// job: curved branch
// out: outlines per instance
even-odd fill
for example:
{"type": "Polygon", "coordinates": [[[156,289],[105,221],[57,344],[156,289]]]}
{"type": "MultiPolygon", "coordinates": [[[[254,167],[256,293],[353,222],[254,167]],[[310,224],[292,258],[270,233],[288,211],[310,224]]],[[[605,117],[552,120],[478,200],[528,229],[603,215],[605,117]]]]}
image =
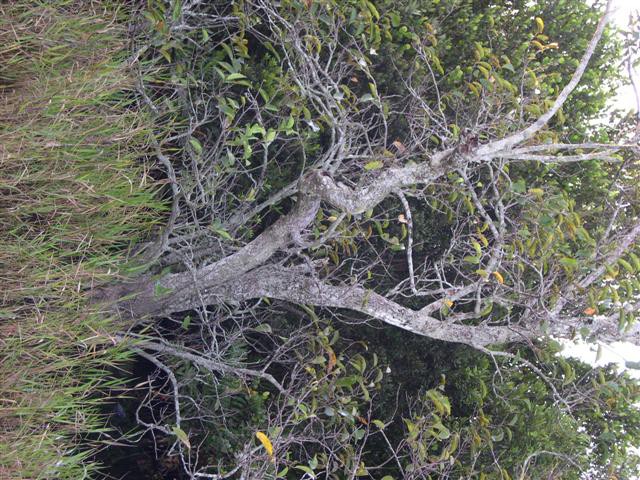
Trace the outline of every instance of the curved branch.
{"type": "Polygon", "coordinates": [[[584,54],[570,81],[562,90],[549,110],[539,117],[534,123],[522,130],[514,134],[499,140],[491,142],[478,148],[476,152],[476,156],[487,157],[492,157],[502,151],[505,151],[531,138],[543,128],[560,109],[577,86],[583,75],[608,22],[612,0],[608,0],[605,11],[599,22],[584,54]]]}
{"type": "Polygon", "coordinates": [[[306,191],[314,193],[333,206],[351,214],[359,214],[373,208],[394,192],[402,188],[418,184],[428,184],[434,181],[453,167],[445,165],[445,161],[454,153],[455,149],[447,149],[434,154],[428,162],[409,165],[398,168],[389,168],[380,172],[378,176],[364,187],[357,189],[352,189],[344,185],[337,183],[329,176],[324,174],[320,171],[313,172],[309,177],[309,181],[304,184],[306,191]]]}
{"type": "Polygon", "coordinates": [[[357,286],[335,286],[304,274],[298,269],[266,266],[248,273],[224,286],[206,289],[202,293],[205,300],[216,301],[224,300],[243,301],[255,298],[265,297],[303,304],[332,308],[343,308],[358,312],[393,326],[424,336],[439,340],[466,344],[476,348],[488,345],[520,341],[532,335],[528,331],[508,326],[476,326],[453,324],[436,319],[423,310],[416,311],[400,305],[370,290],[357,286]]]}
{"type": "Polygon", "coordinates": [[[586,289],[601,278],[606,272],[606,266],[616,262],[627,252],[629,251],[630,247],[640,239],[640,220],[635,225],[626,232],[620,239],[617,246],[608,254],[599,260],[600,266],[595,269],[579,281],[574,284],[569,286],[564,290],[563,295],[558,301],[551,313],[552,317],[557,317],[569,301],[575,298],[578,293],[586,289]]]}
{"type": "Polygon", "coordinates": [[[115,301],[125,296],[134,296],[131,300],[119,303],[116,308],[120,314],[134,318],[149,315],[167,314],[192,307],[190,300],[196,288],[201,287],[205,288],[223,284],[236,278],[253,269],[265,264],[275,253],[293,242],[302,243],[301,232],[313,222],[322,200],[348,213],[360,213],[374,207],[393,192],[401,188],[419,183],[430,183],[451,169],[444,162],[455,150],[449,149],[434,154],[430,162],[385,170],[374,180],[360,189],[351,189],[334,181],[331,176],[320,170],[314,170],[301,180],[297,204],[290,213],[282,217],[252,241],[233,254],[193,272],[170,274],[158,280],[148,278],[140,280],[133,285],[122,285],[96,296],[97,301],[115,301]],[[158,297],[157,291],[171,293],[158,297]]]}
{"type": "MultiPolygon", "coordinates": [[[[241,377],[245,376],[259,378],[265,380],[270,383],[281,393],[285,396],[286,392],[282,385],[271,375],[263,371],[259,371],[231,365],[209,358],[198,352],[190,352],[184,347],[180,347],[163,342],[155,342],[146,340],[136,345],[138,346],[134,350],[139,354],[152,361],[157,365],[161,364],[152,356],[145,353],[142,349],[150,350],[159,354],[165,354],[188,361],[207,370],[216,372],[233,374],[241,377]]],[[[177,383],[173,374],[167,367],[162,367],[171,375],[170,378],[176,392],[177,392],[177,383]]],[[[176,418],[179,422],[179,410],[177,410],[176,418]]]]}
{"type": "Polygon", "coordinates": [[[300,232],[312,222],[320,205],[320,197],[310,194],[303,194],[298,196],[298,202],[292,211],[279,219],[270,227],[252,241],[233,254],[195,271],[170,274],[158,280],[152,278],[140,279],[133,284],[123,284],[99,293],[96,297],[97,301],[114,302],[128,295],[130,299],[117,303],[116,309],[119,314],[131,318],[137,318],[149,315],[167,314],[193,307],[189,300],[200,285],[205,286],[223,284],[240,275],[265,263],[275,252],[296,240],[300,232]]]}

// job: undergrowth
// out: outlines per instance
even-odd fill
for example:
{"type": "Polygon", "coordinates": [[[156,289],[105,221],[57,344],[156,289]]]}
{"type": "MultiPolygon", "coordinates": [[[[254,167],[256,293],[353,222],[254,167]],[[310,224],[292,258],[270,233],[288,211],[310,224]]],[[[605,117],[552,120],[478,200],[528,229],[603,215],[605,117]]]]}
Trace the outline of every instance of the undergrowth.
{"type": "Polygon", "coordinates": [[[153,67],[136,64],[130,50],[129,11],[113,2],[81,0],[16,0],[0,7],[0,479],[37,478],[75,479],[95,477],[100,469],[90,458],[107,440],[105,399],[118,384],[112,373],[131,357],[126,347],[109,342],[115,328],[109,321],[92,314],[86,296],[92,285],[117,278],[131,245],[146,238],[162,219],[166,208],[157,197],[158,184],[149,175],[145,160],[153,122],[136,105],[134,71],[153,67]]]}

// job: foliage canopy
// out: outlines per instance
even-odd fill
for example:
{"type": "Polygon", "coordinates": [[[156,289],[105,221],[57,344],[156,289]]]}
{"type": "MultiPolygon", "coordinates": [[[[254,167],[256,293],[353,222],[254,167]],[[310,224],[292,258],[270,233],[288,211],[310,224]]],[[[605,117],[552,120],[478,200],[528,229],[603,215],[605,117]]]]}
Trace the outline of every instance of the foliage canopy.
{"type": "Polygon", "coordinates": [[[167,79],[160,85],[140,81],[140,102],[174,133],[154,138],[157,157],[169,180],[173,210],[158,240],[144,246],[136,280],[98,290],[97,299],[115,301],[114,312],[125,322],[143,319],[129,335],[139,340],[139,351],[168,381],[155,387],[174,399],[171,408],[157,406],[151,386],[136,412],[137,424],[174,440],[168,452],[178,454],[182,470],[193,476],[260,478],[354,478],[581,478],[631,475],[637,464],[626,457],[638,434],[637,383],[611,369],[596,370],[558,356],[558,345],[546,336],[606,341],[639,336],[635,322],[639,281],[636,148],[627,148],[628,130],[599,126],[595,121],[620,80],[615,61],[622,55],[622,41],[601,19],[601,3],[593,8],[578,0],[528,2],[434,1],[294,1],[239,0],[232,2],[150,2],[145,16],[154,47],[144,44],[136,53],[164,67],[167,79]]]}
{"type": "MultiPolygon", "coordinates": [[[[639,385],[611,368],[594,369],[559,355],[557,338],[607,342],[624,338],[640,343],[640,329],[636,323],[640,277],[636,124],[628,117],[612,128],[596,121],[620,81],[616,61],[631,50],[601,16],[609,5],[572,0],[509,1],[455,0],[150,0],[130,28],[137,33],[128,64],[136,76],[132,102],[155,127],[145,131],[155,164],[152,174],[166,179],[161,195],[171,207],[164,225],[146,242],[137,242],[120,282],[84,287],[93,305],[113,321],[112,344],[129,345],[138,356],[137,379],[114,407],[113,429],[137,428],[139,444],[153,451],[165,473],[188,478],[477,478],[482,479],[627,478],[637,472],[638,462],[628,454],[640,437],[639,385]]],[[[133,468],[124,451],[111,450],[113,473],[133,468]]]]}

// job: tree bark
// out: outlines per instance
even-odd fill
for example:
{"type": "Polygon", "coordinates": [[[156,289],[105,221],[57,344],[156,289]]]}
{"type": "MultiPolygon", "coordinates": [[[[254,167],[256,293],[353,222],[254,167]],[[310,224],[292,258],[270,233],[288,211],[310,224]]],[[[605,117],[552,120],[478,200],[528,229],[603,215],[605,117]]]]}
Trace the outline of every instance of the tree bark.
{"type": "MultiPolygon", "coordinates": [[[[547,333],[564,336],[572,335],[583,326],[591,326],[608,339],[622,338],[622,333],[617,331],[616,316],[592,318],[569,315],[564,319],[563,310],[568,301],[575,301],[576,293],[602,277],[604,267],[597,268],[578,285],[568,285],[563,297],[549,312],[538,313],[534,308],[545,303],[533,293],[531,304],[522,303],[532,314],[532,318],[505,320],[503,325],[465,324],[467,320],[479,318],[480,293],[487,281],[467,278],[467,283],[449,290],[443,289],[438,298],[419,310],[413,310],[361,286],[346,286],[320,278],[310,264],[295,266],[295,261],[283,266],[272,261],[275,252],[300,252],[306,247],[303,241],[304,233],[313,222],[323,202],[347,215],[358,215],[375,207],[386,198],[416,185],[432,185],[441,177],[455,170],[463,170],[473,164],[489,164],[495,158],[511,161],[571,162],[600,158],[612,160],[609,147],[601,145],[532,145],[516,148],[536,135],[562,106],[579,82],[607,23],[608,10],[600,21],[585,53],[571,79],[558,96],[551,108],[529,126],[513,134],[470,149],[449,148],[433,154],[427,161],[421,153],[419,163],[408,163],[404,166],[387,168],[375,172],[376,176],[363,185],[353,189],[335,181],[328,172],[332,170],[325,160],[323,170],[310,170],[298,182],[285,188],[283,197],[296,194],[296,206],[253,240],[229,255],[199,269],[166,275],[160,278],[144,277],[131,282],[96,290],[94,301],[111,303],[118,316],[130,319],[165,315],[227,301],[237,302],[264,297],[322,307],[348,309],[414,333],[445,341],[463,343],[480,349],[489,345],[535,339],[547,333]],[[476,294],[475,313],[458,313],[441,320],[436,317],[444,304],[476,294]],[[579,148],[600,149],[609,153],[594,152],[556,157],[545,153],[579,148]]],[[[498,278],[504,240],[485,211],[484,216],[495,236],[491,261],[484,267],[498,278]]],[[[640,233],[639,223],[604,262],[618,260],[640,233]]],[[[640,341],[637,326],[633,326],[627,334],[636,342],[640,341]]],[[[482,203],[474,197],[476,207],[483,212],[482,203]]],[[[412,292],[416,293],[415,278],[411,277],[412,292]]],[[[327,101],[334,101],[331,92],[326,90],[327,101]]],[[[343,145],[338,142],[335,156],[342,151],[343,145]]],[[[333,159],[337,165],[346,160],[340,157],[333,159]]],[[[230,223],[239,222],[237,214],[230,223]]],[[[307,57],[301,49],[302,59],[307,57]]]]}

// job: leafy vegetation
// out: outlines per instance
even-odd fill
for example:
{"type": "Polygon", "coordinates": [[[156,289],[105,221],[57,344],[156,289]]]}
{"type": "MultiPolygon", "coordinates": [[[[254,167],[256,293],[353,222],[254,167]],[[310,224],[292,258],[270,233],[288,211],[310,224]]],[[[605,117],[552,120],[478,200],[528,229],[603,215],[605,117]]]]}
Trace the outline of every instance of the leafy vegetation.
{"type": "Polygon", "coordinates": [[[559,355],[560,346],[548,336],[605,341],[636,337],[639,282],[637,149],[610,146],[626,143],[636,125],[629,119],[612,129],[595,122],[620,79],[615,63],[624,51],[619,35],[599,25],[602,4],[571,0],[529,2],[452,0],[243,0],[227,1],[149,0],[138,12],[115,2],[24,1],[2,8],[2,158],[1,263],[5,291],[1,313],[0,476],[11,478],[79,478],[105,473],[134,478],[476,478],[480,479],[629,478],[638,473],[638,460],[629,453],[640,437],[639,384],[610,368],[596,369],[559,355]],[[581,75],[579,86],[565,94],[566,85],[581,75]]]}

